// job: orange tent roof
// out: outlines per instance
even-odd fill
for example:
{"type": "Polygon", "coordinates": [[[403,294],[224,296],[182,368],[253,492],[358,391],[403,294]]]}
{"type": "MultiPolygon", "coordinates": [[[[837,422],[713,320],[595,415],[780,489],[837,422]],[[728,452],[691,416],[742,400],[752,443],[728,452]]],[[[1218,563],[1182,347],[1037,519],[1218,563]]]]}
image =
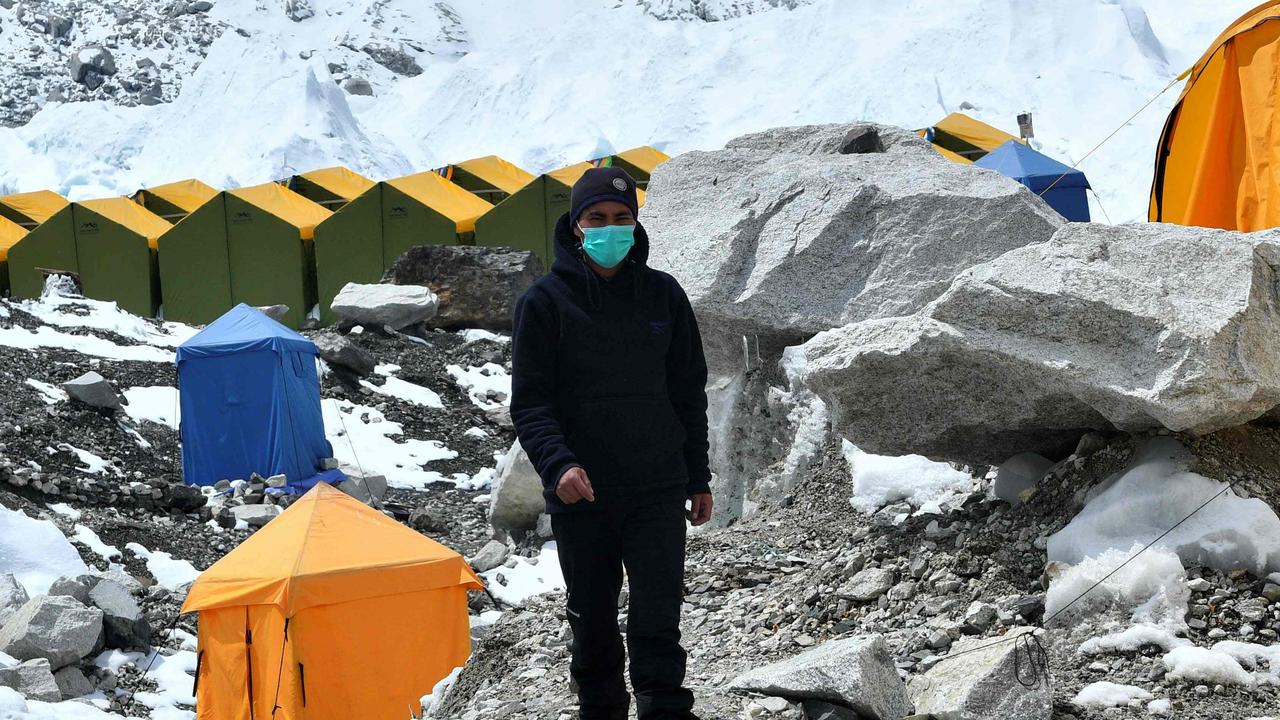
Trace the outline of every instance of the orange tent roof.
{"type": "Polygon", "coordinates": [[[456,223],[458,232],[474,231],[476,218],[493,208],[491,204],[434,172],[425,172],[386,181],[390,185],[443,215],[456,223]]]}
{"type": "Polygon", "coordinates": [[[26,229],[15,223],[3,217],[0,217],[0,261],[6,261],[8,250],[28,233],[26,229]]]}
{"type": "Polygon", "coordinates": [[[511,195],[537,178],[528,172],[498,156],[491,155],[465,161],[457,164],[455,166],[491,184],[496,188],[511,195]]]}
{"type": "Polygon", "coordinates": [[[316,225],[328,218],[332,213],[320,205],[274,182],[226,191],[236,197],[255,206],[298,228],[304,241],[313,239],[316,225]]]}
{"type": "Polygon", "coordinates": [[[651,174],[656,167],[669,160],[670,156],[650,146],[643,146],[617,153],[617,157],[651,174]]]}
{"type": "Polygon", "coordinates": [[[406,527],[323,482],[201,574],[192,587],[183,606],[183,613],[244,605],[275,605],[288,617],[306,608],[370,598],[461,586],[482,590],[481,582],[460,554],[406,527]]]}
{"type": "Polygon", "coordinates": [[[135,197],[144,192],[161,199],[188,213],[193,212],[205,203],[217,196],[218,190],[196,179],[189,179],[181,181],[159,185],[139,190],[135,197]]]}
{"type": "Polygon", "coordinates": [[[0,197],[0,203],[29,218],[38,224],[44,222],[68,205],[69,201],[56,193],[46,190],[16,194],[0,197]]]}
{"type": "Polygon", "coordinates": [[[347,168],[338,166],[303,173],[298,176],[307,180],[323,188],[336,196],[349,202],[365,192],[376,184],[374,181],[347,168]]]}
{"type": "Polygon", "coordinates": [[[125,197],[81,201],[77,204],[148,239],[151,248],[156,250],[158,238],[173,227],[169,222],[125,197]]]}
{"type": "MultiPolygon", "coordinates": [[[[555,179],[565,185],[571,187],[581,178],[586,171],[597,166],[593,161],[586,161],[548,172],[547,176],[555,179]]],[[[637,188],[637,193],[638,205],[643,207],[646,200],[646,195],[644,190],[637,188]]]]}

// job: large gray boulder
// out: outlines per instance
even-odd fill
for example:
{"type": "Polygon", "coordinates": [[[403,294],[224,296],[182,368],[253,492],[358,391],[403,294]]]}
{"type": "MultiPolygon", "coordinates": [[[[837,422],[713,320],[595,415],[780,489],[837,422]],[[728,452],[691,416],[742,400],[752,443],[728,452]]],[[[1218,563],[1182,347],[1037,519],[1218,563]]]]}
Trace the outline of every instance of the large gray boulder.
{"type": "Polygon", "coordinates": [[[1158,428],[1202,434],[1252,421],[1280,404],[1280,276],[1280,231],[1251,234],[1160,224],[1115,226],[1070,223],[1048,241],[1016,250],[964,272],[941,297],[915,316],[863,321],[823,333],[803,345],[804,379],[832,408],[835,425],[848,439],[869,452],[896,455],[914,452],[938,459],[995,465],[1026,450],[1054,459],[1068,454],[1085,431],[1118,429],[1136,431],[1158,428]]]}
{"type": "Polygon", "coordinates": [[[44,658],[56,669],[78,661],[95,651],[103,629],[103,613],[100,609],[88,607],[70,596],[38,596],[28,601],[0,630],[0,651],[20,660],[44,658]]]}
{"type": "Polygon", "coordinates": [[[63,699],[72,699],[91,694],[97,690],[78,666],[70,665],[59,670],[52,675],[63,699]]]}
{"type": "Polygon", "coordinates": [[[713,375],[737,372],[759,354],[765,363],[775,361],[784,346],[799,344],[821,331],[855,321],[912,313],[944,292],[959,272],[1018,247],[1047,240],[1063,222],[1060,216],[1023,187],[998,174],[951,163],[913,133],[897,128],[863,123],[775,129],[734,139],[721,151],[685,153],[661,165],[654,172],[641,218],[653,240],[649,264],[674,275],[685,289],[700,321],[713,375]]]}
{"type": "Polygon", "coordinates": [[[123,585],[112,580],[102,579],[89,592],[90,603],[102,611],[105,631],[105,640],[107,648],[132,649],[145,649],[150,646],[151,628],[141,608],[128,589],[123,585]]]}
{"type": "Polygon", "coordinates": [[[924,674],[915,676],[908,687],[917,713],[956,718],[960,720],[999,718],[1003,720],[1049,720],[1052,715],[1052,694],[1050,681],[1046,678],[1034,678],[1034,668],[1027,655],[1031,636],[1042,631],[1027,627],[1011,629],[1003,638],[964,638],[952,645],[950,653],[954,660],[945,658],[924,674]],[[1019,673],[1024,682],[1015,681],[1015,668],[1019,673]]]}
{"type": "Polygon", "coordinates": [[[383,281],[400,285],[417,285],[429,287],[439,299],[439,312],[429,324],[446,329],[480,328],[496,331],[512,330],[515,305],[520,296],[545,272],[542,263],[533,252],[506,247],[425,245],[412,248],[400,257],[384,275],[383,281]]]}
{"type": "Polygon", "coordinates": [[[743,673],[730,682],[730,689],[757,692],[798,701],[817,700],[851,708],[868,720],[897,720],[912,712],[906,688],[895,667],[893,658],[883,638],[879,636],[866,636],[828,641],[791,658],[743,673]]]}
{"type": "Polygon", "coordinates": [[[435,316],[438,308],[438,301],[434,293],[426,287],[347,283],[332,302],[330,307],[334,313],[349,323],[380,329],[385,326],[397,330],[429,320],[435,316]]]}
{"type": "Polygon", "coordinates": [[[49,661],[43,658],[26,661],[10,668],[0,668],[0,687],[12,688],[30,700],[49,702],[58,702],[63,699],[63,695],[53,675],[49,661]]]}
{"type": "Polygon", "coordinates": [[[322,332],[312,337],[321,358],[332,365],[348,369],[358,375],[365,376],[373,372],[377,364],[376,360],[373,355],[358,346],[346,337],[334,332],[322,332]]]}
{"type": "Polygon", "coordinates": [[[30,599],[23,585],[18,581],[13,574],[0,574],[0,625],[1,627],[30,599]]]}
{"type": "Polygon", "coordinates": [[[72,380],[62,384],[62,388],[73,399],[93,407],[115,411],[121,409],[127,402],[105,378],[96,372],[90,371],[72,380]]]}
{"type": "Polygon", "coordinates": [[[527,454],[517,439],[499,463],[490,490],[489,521],[494,528],[532,530],[537,526],[539,517],[545,510],[542,483],[527,454]]]}

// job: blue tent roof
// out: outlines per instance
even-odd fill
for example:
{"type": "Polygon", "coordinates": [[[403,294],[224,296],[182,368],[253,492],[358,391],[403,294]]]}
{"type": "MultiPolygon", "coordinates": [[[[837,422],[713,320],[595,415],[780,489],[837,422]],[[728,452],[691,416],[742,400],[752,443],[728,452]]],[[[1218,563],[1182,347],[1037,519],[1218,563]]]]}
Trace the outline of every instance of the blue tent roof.
{"type": "Polygon", "coordinates": [[[1055,189],[1064,188],[1090,188],[1089,182],[1083,173],[1047,156],[1020,142],[1009,141],[974,162],[975,166],[997,171],[1024,184],[1033,192],[1040,193],[1051,186],[1055,189]]]}
{"type": "Polygon", "coordinates": [[[177,351],[177,363],[193,358],[210,357],[257,351],[296,352],[317,355],[318,351],[314,343],[298,333],[273,320],[254,308],[242,303],[226,313],[179,347],[177,351]]]}

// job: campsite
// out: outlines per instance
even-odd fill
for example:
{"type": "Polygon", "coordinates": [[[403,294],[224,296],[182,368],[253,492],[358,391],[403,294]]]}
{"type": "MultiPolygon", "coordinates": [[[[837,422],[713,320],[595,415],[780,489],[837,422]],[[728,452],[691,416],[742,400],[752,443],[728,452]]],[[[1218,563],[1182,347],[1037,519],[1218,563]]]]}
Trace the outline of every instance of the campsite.
{"type": "Polygon", "coordinates": [[[884,3],[861,0],[384,0],[0,1],[0,369],[9,386],[0,398],[0,718],[7,720],[599,719],[806,720],[1270,720],[1280,715],[1280,212],[1271,208],[1280,6],[1276,0],[884,3]]]}

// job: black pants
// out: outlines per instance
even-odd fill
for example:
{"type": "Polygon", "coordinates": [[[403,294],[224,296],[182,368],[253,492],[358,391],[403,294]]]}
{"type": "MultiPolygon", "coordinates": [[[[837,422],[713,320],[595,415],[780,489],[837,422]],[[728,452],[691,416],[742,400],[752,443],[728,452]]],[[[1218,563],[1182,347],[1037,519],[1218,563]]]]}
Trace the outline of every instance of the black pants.
{"type": "Polygon", "coordinates": [[[639,720],[694,720],[692,693],[683,687],[687,655],[680,645],[679,619],[682,604],[686,529],[684,503],[664,503],[638,506],[592,507],[580,511],[552,515],[552,526],[568,594],[567,611],[573,633],[571,673],[578,686],[581,720],[626,720],[630,700],[623,680],[624,652],[617,619],[624,566],[629,580],[629,606],[627,636],[632,687],[636,696],[639,720]]]}

